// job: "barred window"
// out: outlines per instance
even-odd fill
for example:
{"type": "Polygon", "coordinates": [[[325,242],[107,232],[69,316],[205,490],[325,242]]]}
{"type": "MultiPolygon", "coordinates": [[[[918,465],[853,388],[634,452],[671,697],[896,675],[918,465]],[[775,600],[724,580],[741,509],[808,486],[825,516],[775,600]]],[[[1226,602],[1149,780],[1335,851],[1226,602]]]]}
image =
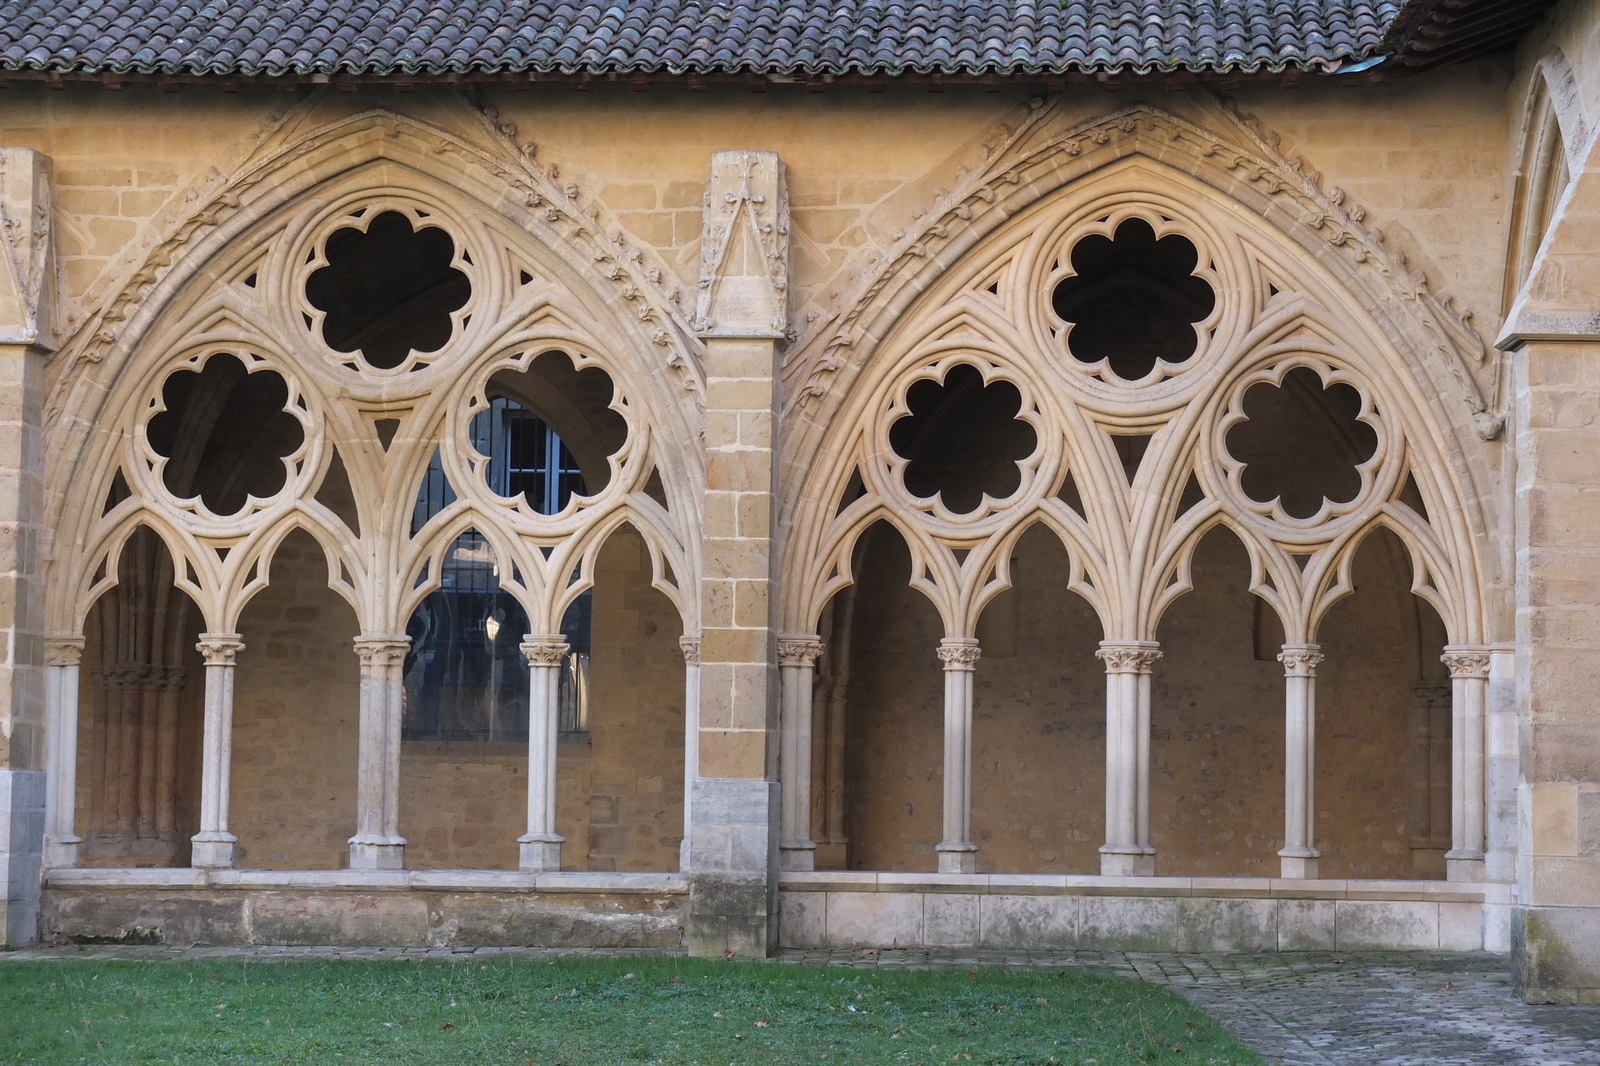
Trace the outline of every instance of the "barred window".
{"type": "MultiPolygon", "coordinates": [[[[527,615],[515,598],[501,588],[499,565],[486,539],[474,529],[458,537],[442,560],[441,585],[414,611],[406,630],[412,641],[404,666],[405,700],[402,734],[408,740],[512,742],[527,740],[529,675],[519,647],[528,629],[527,615]]],[[[585,493],[583,477],[566,445],[543,420],[521,405],[502,396],[471,423],[474,448],[488,457],[491,488],[502,496],[521,496],[541,514],[557,513],[575,493],[585,493]]],[[[560,672],[560,739],[587,743],[589,714],[590,592],[585,591],[567,612],[561,629],[571,647],[560,672]]],[[[412,535],[456,499],[437,451],[422,481],[412,515],[412,535]]]]}

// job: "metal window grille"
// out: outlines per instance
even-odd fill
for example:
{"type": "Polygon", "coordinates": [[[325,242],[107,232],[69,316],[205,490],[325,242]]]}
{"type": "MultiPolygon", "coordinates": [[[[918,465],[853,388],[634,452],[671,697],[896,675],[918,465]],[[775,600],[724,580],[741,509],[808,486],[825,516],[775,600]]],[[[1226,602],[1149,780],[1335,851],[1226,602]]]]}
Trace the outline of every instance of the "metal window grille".
{"type": "MultiPolygon", "coordinates": [[[[428,596],[407,625],[413,642],[405,664],[406,700],[403,734],[407,739],[517,741],[527,737],[528,671],[517,647],[527,629],[526,615],[514,598],[500,588],[499,570],[487,541],[473,530],[455,541],[441,564],[441,588],[428,596]]],[[[495,397],[470,427],[474,447],[488,458],[490,489],[503,496],[523,496],[539,513],[555,514],[585,488],[577,464],[559,436],[533,412],[508,399],[495,397]]],[[[563,620],[562,631],[572,646],[560,673],[558,730],[563,741],[587,742],[589,723],[589,592],[585,592],[563,620]]],[[[413,535],[456,498],[436,449],[418,492],[411,523],[413,535]]]]}

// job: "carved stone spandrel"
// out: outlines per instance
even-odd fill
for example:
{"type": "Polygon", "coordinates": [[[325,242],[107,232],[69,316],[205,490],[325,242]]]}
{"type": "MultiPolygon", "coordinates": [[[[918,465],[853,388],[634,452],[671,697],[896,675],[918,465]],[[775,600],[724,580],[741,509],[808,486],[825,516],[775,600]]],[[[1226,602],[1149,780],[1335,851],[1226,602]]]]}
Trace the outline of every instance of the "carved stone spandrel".
{"type": "Polygon", "coordinates": [[[695,329],[703,337],[783,337],[788,327],[789,209],[782,161],[776,153],[760,151],[725,151],[714,154],[705,197],[695,329]]]}
{"type": "Polygon", "coordinates": [[[54,260],[51,251],[51,182],[48,156],[28,148],[0,148],[0,244],[5,252],[0,258],[0,343],[33,344],[53,351],[55,345],[53,322],[53,284],[54,260]]]}

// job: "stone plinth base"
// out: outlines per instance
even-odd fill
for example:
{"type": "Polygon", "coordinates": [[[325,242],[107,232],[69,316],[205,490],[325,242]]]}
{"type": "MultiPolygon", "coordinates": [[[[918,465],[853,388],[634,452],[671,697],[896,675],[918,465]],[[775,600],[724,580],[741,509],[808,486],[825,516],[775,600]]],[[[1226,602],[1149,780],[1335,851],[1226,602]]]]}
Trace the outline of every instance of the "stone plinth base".
{"type": "Polygon", "coordinates": [[[1511,929],[1513,982],[1517,993],[1531,1004],[1600,1004],[1600,907],[1514,907],[1512,911],[1511,929]]]}
{"type": "Polygon", "coordinates": [[[37,937],[44,832],[46,775],[41,771],[0,770],[0,889],[0,946],[14,947],[32,943],[37,937]]]}
{"type": "Polygon", "coordinates": [[[335,945],[382,947],[464,947],[495,946],[676,948],[682,945],[688,883],[682,874],[524,873],[509,871],[215,871],[180,869],[80,869],[50,872],[45,886],[41,926],[46,937],[129,943],[335,945]]]}
{"type": "Polygon", "coordinates": [[[776,942],[774,886],[768,872],[777,865],[778,783],[757,779],[696,779],[691,793],[692,815],[690,895],[685,942],[690,954],[716,958],[728,953],[744,957],[766,957],[776,942]]]}
{"type": "Polygon", "coordinates": [[[1503,951],[1510,887],[1503,884],[1464,885],[1446,882],[1100,877],[1087,876],[910,874],[833,872],[782,875],[780,883],[781,946],[799,948],[928,948],[1061,949],[1224,952],[1350,950],[1503,951]]]}

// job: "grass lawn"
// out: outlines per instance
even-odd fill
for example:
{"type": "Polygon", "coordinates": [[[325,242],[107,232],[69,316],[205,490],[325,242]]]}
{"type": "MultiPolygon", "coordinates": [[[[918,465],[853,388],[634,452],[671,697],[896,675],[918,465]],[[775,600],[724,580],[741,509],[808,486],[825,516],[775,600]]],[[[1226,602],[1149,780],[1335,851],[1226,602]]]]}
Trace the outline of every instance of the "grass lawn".
{"type": "Polygon", "coordinates": [[[283,1063],[481,1064],[485,1066],[612,1066],[618,1064],[865,1063],[869,1064],[1010,1063],[1263,1065],[1261,1059],[1226,1036],[1213,1021],[1170,991],[1136,981],[1066,972],[998,970],[903,972],[650,957],[625,959],[375,961],[49,962],[0,963],[0,1064],[127,1063],[266,1066],[283,1063]]]}

